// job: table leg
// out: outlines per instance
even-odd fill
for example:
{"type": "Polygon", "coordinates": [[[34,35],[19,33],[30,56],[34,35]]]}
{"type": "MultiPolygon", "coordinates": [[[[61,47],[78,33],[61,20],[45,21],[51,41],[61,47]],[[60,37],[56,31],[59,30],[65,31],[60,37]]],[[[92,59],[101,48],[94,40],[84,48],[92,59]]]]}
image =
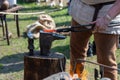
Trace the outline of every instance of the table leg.
{"type": "MultiPolygon", "coordinates": [[[[16,15],[15,18],[16,18],[16,22],[17,32],[18,37],[20,37],[20,34],[19,23],[18,15],[16,15]]],[[[18,11],[15,12],[18,13],[18,11]]]]}
{"type": "Polygon", "coordinates": [[[6,15],[4,15],[5,25],[6,34],[7,44],[10,45],[8,34],[8,28],[7,24],[6,15]]]}
{"type": "Polygon", "coordinates": [[[1,20],[2,26],[3,38],[5,35],[5,33],[3,20],[4,20],[3,17],[4,16],[1,16],[1,20]]]}

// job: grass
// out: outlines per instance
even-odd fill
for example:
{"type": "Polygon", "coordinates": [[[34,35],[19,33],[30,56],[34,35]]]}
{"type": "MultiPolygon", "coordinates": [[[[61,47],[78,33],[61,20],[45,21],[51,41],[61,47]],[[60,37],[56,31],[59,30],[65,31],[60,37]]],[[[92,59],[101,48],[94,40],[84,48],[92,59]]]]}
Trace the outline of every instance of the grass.
{"type": "MultiPolygon", "coordinates": [[[[14,19],[12,15],[7,15],[8,27],[10,32],[12,32],[13,36],[10,40],[10,46],[8,46],[6,40],[1,39],[3,38],[2,34],[2,30],[0,28],[0,80],[23,80],[24,74],[24,55],[27,51],[28,52],[27,46],[28,46],[27,42],[27,38],[24,37],[24,33],[26,30],[26,26],[30,24],[35,22],[37,19],[38,15],[20,15],[19,18],[19,22],[21,37],[18,38],[16,32],[16,27],[14,19]]],[[[39,6],[35,5],[35,3],[28,3],[18,2],[25,7],[24,8],[24,9],[18,12],[25,12],[23,13],[32,12],[45,11],[50,15],[52,16],[56,23],[57,27],[65,25],[70,25],[71,16],[67,15],[67,8],[65,8],[62,10],[51,12],[49,11],[56,9],[57,9],[57,7],[51,8],[47,6],[44,5],[46,4],[43,4],[39,6]]],[[[54,41],[52,47],[51,51],[55,52],[59,52],[64,54],[67,58],[66,72],[67,71],[68,73],[69,67],[68,69],[69,65],[69,37],[68,37],[64,40],[59,40],[54,41]]],[[[93,80],[93,69],[99,67],[92,64],[88,64],[87,62],[86,67],[86,69],[92,74],[89,74],[90,80],[93,80]]],[[[118,49],[116,54],[117,58],[118,67],[120,68],[120,59],[119,61],[120,55],[120,50],[118,49]]],[[[35,50],[39,50],[39,42],[37,38],[35,41],[35,50]]],[[[96,61],[96,56],[91,57],[87,58],[89,60],[97,62],[96,61]]],[[[117,80],[120,80],[120,75],[119,73],[119,79],[117,80]]],[[[91,42],[93,39],[94,38],[91,38],[91,42]]]]}

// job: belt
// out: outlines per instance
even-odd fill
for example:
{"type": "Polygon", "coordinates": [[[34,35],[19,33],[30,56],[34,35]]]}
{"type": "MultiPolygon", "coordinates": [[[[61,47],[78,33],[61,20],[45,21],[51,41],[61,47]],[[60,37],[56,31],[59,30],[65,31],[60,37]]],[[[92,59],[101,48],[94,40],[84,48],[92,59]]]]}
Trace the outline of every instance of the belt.
{"type": "MultiPolygon", "coordinates": [[[[95,9],[94,15],[92,21],[95,21],[97,19],[97,15],[98,15],[100,9],[105,5],[113,4],[115,1],[111,1],[111,2],[99,3],[100,4],[91,5],[89,6],[93,6],[95,9]]],[[[95,24],[91,27],[94,28],[95,24]]]]}

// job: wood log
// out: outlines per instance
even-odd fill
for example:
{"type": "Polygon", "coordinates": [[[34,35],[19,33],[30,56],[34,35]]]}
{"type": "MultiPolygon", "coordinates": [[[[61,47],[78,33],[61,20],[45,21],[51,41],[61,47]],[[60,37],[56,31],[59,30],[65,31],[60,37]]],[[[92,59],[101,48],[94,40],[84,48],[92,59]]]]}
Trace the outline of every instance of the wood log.
{"type": "Polygon", "coordinates": [[[29,56],[28,53],[24,56],[24,80],[41,80],[53,74],[63,71],[65,71],[65,66],[66,60],[64,55],[60,53],[56,52],[57,53],[52,53],[48,56],[41,56],[40,57],[39,52],[36,52],[34,56],[29,56]]]}

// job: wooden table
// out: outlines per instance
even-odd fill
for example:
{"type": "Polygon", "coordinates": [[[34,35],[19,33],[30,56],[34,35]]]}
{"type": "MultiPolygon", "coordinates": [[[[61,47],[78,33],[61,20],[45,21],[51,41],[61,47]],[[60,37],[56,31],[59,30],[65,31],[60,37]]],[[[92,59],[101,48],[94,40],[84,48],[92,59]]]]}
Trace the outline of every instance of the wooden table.
{"type": "MultiPolygon", "coordinates": [[[[7,44],[10,45],[9,39],[8,32],[7,19],[6,14],[0,14],[2,25],[3,31],[3,35],[4,37],[6,32],[6,34],[7,44]],[[5,28],[4,30],[3,22],[5,22],[5,28]]],[[[23,8],[22,6],[16,5],[6,10],[0,11],[3,12],[13,12],[18,13],[19,10],[23,8]]],[[[16,26],[17,30],[17,36],[20,37],[19,21],[18,16],[19,15],[15,15],[16,26]]]]}

